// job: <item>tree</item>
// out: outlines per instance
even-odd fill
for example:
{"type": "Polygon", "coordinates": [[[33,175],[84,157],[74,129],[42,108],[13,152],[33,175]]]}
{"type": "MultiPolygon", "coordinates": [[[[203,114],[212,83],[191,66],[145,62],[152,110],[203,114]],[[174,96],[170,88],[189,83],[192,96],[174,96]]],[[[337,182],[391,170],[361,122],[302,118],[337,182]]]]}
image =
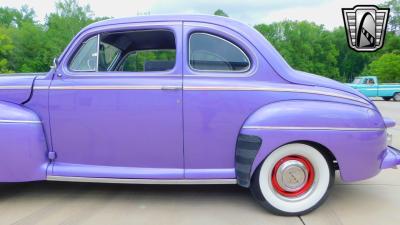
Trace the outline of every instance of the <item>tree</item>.
{"type": "Polygon", "coordinates": [[[218,16],[229,17],[227,13],[226,13],[221,9],[217,9],[214,13],[214,15],[218,16]]]}
{"type": "Polygon", "coordinates": [[[337,67],[337,57],[339,53],[332,41],[331,35],[323,26],[313,23],[305,21],[284,21],[265,25],[267,24],[256,25],[255,28],[269,40],[279,51],[290,65],[296,69],[327,76],[328,77],[336,79],[340,79],[339,75],[339,71],[337,67]]]}
{"type": "Polygon", "coordinates": [[[54,57],[58,56],[76,34],[84,27],[91,23],[106,18],[95,18],[88,5],[80,6],[76,0],[65,0],[56,2],[56,11],[47,15],[45,24],[41,24],[34,20],[35,12],[27,6],[23,6],[20,10],[4,7],[0,9],[0,27],[5,28],[0,33],[2,39],[0,49],[4,49],[7,45],[2,43],[9,39],[3,36],[6,34],[12,41],[13,50],[0,53],[1,66],[3,73],[7,67],[7,71],[12,70],[18,72],[43,72],[48,71],[54,57]]]}
{"type": "Polygon", "coordinates": [[[46,20],[46,24],[48,35],[52,43],[53,47],[56,47],[55,52],[60,52],[58,48],[64,48],[68,43],[81,29],[94,21],[92,18],[93,13],[88,5],[84,6],[79,6],[76,0],[65,0],[56,2],[56,12],[48,14],[46,20]]]}
{"type": "Polygon", "coordinates": [[[46,34],[43,27],[33,23],[27,22],[23,22],[19,28],[11,30],[12,39],[14,44],[15,44],[15,48],[10,58],[10,63],[14,71],[21,72],[39,72],[48,71],[49,67],[49,59],[51,62],[51,58],[47,57],[49,51],[48,47],[48,43],[46,39],[46,34]]]}
{"type": "Polygon", "coordinates": [[[332,42],[335,46],[339,53],[337,57],[337,65],[340,74],[343,81],[353,81],[354,77],[359,76],[364,69],[375,57],[375,53],[365,52],[357,52],[351,49],[348,45],[347,40],[346,33],[343,27],[340,27],[335,29],[331,32],[332,42]]]}
{"type": "Polygon", "coordinates": [[[26,5],[23,5],[20,10],[15,9],[7,7],[1,8],[0,9],[0,25],[1,25],[7,28],[12,27],[20,27],[23,22],[29,22],[33,23],[34,18],[35,14],[34,10],[30,8],[26,5]]]}
{"type": "Polygon", "coordinates": [[[398,34],[400,33],[400,0],[390,0],[386,1],[382,4],[378,5],[381,7],[390,8],[390,15],[388,23],[388,30],[391,31],[392,31],[398,34]]]}
{"type": "Polygon", "coordinates": [[[388,53],[383,55],[378,59],[369,64],[367,68],[364,72],[364,74],[372,75],[376,75],[382,83],[383,82],[400,82],[400,54],[388,53]]]}
{"type": "Polygon", "coordinates": [[[86,26],[92,23],[100,20],[109,19],[105,17],[101,18],[95,18],[93,13],[91,10],[89,5],[80,6],[76,0],[65,0],[56,2],[56,12],[47,15],[46,24],[47,33],[46,37],[47,41],[47,47],[49,50],[48,56],[49,58],[48,65],[50,65],[52,58],[57,57],[79,31],[86,26]]]}
{"type": "Polygon", "coordinates": [[[6,28],[2,27],[0,27],[0,73],[5,73],[12,72],[9,68],[9,64],[8,59],[10,54],[14,47],[11,40],[10,36],[9,36],[6,28]]]}

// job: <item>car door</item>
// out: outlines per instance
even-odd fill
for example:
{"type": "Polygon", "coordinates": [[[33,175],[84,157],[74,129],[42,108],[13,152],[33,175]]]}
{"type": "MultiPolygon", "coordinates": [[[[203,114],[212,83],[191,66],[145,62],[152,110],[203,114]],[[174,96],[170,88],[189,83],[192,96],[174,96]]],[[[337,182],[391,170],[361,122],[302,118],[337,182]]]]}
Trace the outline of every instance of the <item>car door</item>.
{"type": "Polygon", "coordinates": [[[235,178],[235,152],[237,139],[243,124],[248,116],[257,109],[270,101],[276,101],[275,97],[255,98],[259,94],[254,91],[240,90],[241,87],[255,85],[264,77],[274,72],[268,64],[259,53],[248,41],[239,34],[223,26],[213,24],[194,22],[184,22],[183,80],[184,120],[184,143],[185,179],[220,179],[235,178]]]}
{"type": "Polygon", "coordinates": [[[183,178],[183,170],[182,71],[180,62],[181,54],[181,23],[170,23],[132,24],[125,27],[105,27],[96,32],[88,31],[78,37],[63,59],[51,84],[49,98],[53,151],[57,154],[52,166],[52,176],[98,177],[115,178],[183,178]]]}

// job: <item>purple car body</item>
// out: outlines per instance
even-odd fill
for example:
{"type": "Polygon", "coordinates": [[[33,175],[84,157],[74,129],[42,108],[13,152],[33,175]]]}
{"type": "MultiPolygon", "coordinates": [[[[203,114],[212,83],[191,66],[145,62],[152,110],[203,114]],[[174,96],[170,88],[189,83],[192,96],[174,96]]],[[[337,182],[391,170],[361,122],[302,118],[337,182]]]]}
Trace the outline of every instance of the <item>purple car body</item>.
{"type": "Polygon", "coordinates": [[[374,176],[382,169],[396,166],[400,161],[399,153],[387,145],[386,127],[395,125],[389,120],[384,120],[375,105],[367,98],[355,90],[332,80],[292,69],[262,35],[253,29],[239,22],[222,17],[204,16],[151,16],[108,20],[92,24],[78,33],[59,58],[57,67],[44,74],[35,74],[24,76],[9,76],[0,78],[0,143],[1,147],[0,182],[11,182],[46,180],[83,180],[127,182],[174,182],[185,181],[219,183],[237,183],[248,188],[252,176],[264,159],[274,150],[288,143],[300,142],[323,148],[334,160],[344,181],[356,181],[374,176]],[[131,30],[168,30],[174,34],[176,49],[176,62],[172,69],[167,71],[122,73],[118,71],[76,72],[70,70],[68,64],[83,42],[96,34],[131,30]],[[245,72],[198,71],[190,67],[188,58],[189,38],[194,31],[211,34],[228,40],[240,48],[249,58],[250,66],[245,72]],[[237,146],[241,135],[256,137],[262,140],[260,146],[242,160],[237,146]]]}

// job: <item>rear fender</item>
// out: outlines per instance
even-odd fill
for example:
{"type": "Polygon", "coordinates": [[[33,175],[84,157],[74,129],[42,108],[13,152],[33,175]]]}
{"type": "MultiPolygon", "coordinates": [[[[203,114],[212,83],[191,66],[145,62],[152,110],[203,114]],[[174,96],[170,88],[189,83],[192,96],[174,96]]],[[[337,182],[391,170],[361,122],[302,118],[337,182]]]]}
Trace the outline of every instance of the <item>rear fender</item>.
{"type": "MultiPolygon", "coordinates": [[[[255,170],[266,157],[274,150],[285,144],[295,142],[315,143],[329,150],[328,154],[332,154],[339,164],[341,176],[344,181],[352,181],[364,179],[376,175],[379,171],[381,154],[386,148],[386,134],[384,121],[377,111],[367,108],[346,104],[331,102],[295,100],[297,101],[285,101],[273,103],[265,106],[253,113],[246,121],[241,129],[240,136],[245,135],[252,137],[251,140],[256,140],[254,137],[260,138],[262,143],[257,151],[252,153],[252,158],[245,161],[248,165],[243,165],[244,160],[236,160],[236,171],[238,183],[244,186],[249,186],[251,177],[255,170]],[[248,171],[242,171],[244,167],[248,171]]],[[[243,150],[237,147],[236,152],[236,159],[242,158],[243,150]]]]}
{"type": "Polygon", "coordinates": [[[42,125],[40,120],[34,112],[20,105],[0,101],[0,182],[16,182],[42,180],[46,180],[46,170],[48,164],[46,142],[42,125]]]}

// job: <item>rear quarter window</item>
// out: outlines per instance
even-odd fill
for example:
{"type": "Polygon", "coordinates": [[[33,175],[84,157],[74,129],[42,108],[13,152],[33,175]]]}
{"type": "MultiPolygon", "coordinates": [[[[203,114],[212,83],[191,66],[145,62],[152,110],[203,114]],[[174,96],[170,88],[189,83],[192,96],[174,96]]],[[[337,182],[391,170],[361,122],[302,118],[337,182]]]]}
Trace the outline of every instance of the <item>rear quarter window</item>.
{"type": "Polygon", "coordinates": [[[248,56],[243,50],[233,43],[225,39],[218,36],[206,33],[194,33],[190,35],[189,42],[189,64],[192,69],[198,71],[232,72],[246,72],[250,67],[250,61],[248,56]]]}

